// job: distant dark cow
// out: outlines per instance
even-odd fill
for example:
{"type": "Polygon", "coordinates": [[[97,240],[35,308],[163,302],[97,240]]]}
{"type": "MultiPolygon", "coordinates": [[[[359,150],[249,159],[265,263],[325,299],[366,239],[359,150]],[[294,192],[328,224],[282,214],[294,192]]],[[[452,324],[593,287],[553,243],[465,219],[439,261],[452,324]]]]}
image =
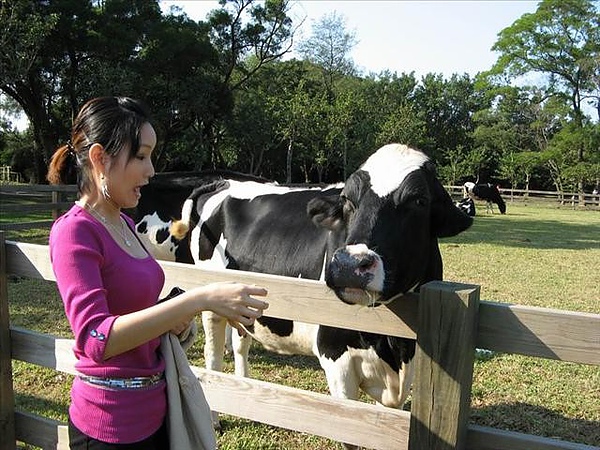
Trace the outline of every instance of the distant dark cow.
{"type": "Polygon", "coordinates": [[[472,198],[474,200],[485,200],[488,210],[493,212],[492,202],[496,204],[501,214],[506,214],[506,205],[500,194],[498,188],[494,185],[490,183],[484,184],[476,184],[472,182],[466,182],[463,186],[463,196],[472,198]]]}
{"type": "Polygon", "coordinates": [[[458,208],[462,210],[468,215],[472,217],[476,216],[476,211],[475,204],[473,199],[469,197],[467,197],[455,202],[455,204],[458,208]]]}
{"type": "MultiPolygon", "coordinates": [[[[222,179],[196,189],[184,206],[181,230],[193,223],[190,239],[191,254],[197,264],[311,279],[323,279],[343,302],[370,305],[385,303],[398,294],[417,289],[428,281],[442,279],[442,262],[437,238],[456,235],[470,226],[473,220],[457,208],[435,175],[434,167],[425,154],[403,145],[391,144],[378,149],[343,185],[308,189],[222,179]]],[[[246,331],[268,349],[285,354],[315,355],[324,369],[331,394],[337,397],[358,399],[360,388],[378,402],[388,407],[401,408],[410,390],[415,342],[411,340],[266,317],[261,317],[246,331]]],[[[203,313],[202,317],[206,337],[205,356],[208,369],[221,370],[226,320],[211,313],[203,313]]],[[[234,334],[235,369],[237,375],[248,376],[247,357],[251,339],[234,334]]]]}

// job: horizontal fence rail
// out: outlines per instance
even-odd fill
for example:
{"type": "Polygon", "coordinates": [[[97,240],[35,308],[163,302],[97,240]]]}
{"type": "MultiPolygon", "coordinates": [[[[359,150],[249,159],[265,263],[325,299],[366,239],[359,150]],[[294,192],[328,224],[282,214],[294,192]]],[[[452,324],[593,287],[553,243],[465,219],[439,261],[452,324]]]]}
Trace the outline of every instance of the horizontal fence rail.
{"type": "Polygon", "coordinates": [[[49,218],[44,220],[33,220],[28,222],[8,223],[0,222],[0,231],[14,231],[32,229],[49,229],[57,217],[64,211],[71,207],[77,195],[78,191],[76,185],[0,185],[0,211],[2,214],[11,213],[28,214],[26,213],[48,213],[49,218]]]}
{"type": "MultiPolygon", "coordinates": [[[[284,428],[317,435],[370,448],[402,450],[416,450],[420,448],[409,441],[419,434],[420,410],[414,406],[417,400],[413,391],[413,413],[350,400],[338,399],[322,394],[193,367],[202,384],[211,408],[217,411],[284,428]]],[[[395,300],[389,307],[367,308],[342,304],[321,282],[238,271],[204,269],[200,267],[175,263],[161,262],[168,283],[165,292],[176,285],[186,289],[211,282],[235,279],[242,282],[261,284],[269,289],[269,316],[319,323],[326,321],[328,325],[419,339],[419,327],[428,326],[423,321],[423,304],[416,295],[408,295],[395,300]]],[[[600,365],[600,315],[520,306],[481,301],[478,307],[477,325],[474,329],[473,347],[588,364],[600,365]]],[[[433,435],[432,449],[464,448],[469,449],[525,450],[548,449],[582,450],[595,447],[468,424],[465,430],[439,428],[437,432],[446,433],[459,443],[455,446],[433,435]]],[[[55,369],[71,375],[75,374],[71,340],[13,327],[10,331],[11,358],[55,369]]],[[[5,251],[3,272],[14,275],[55,281],[49,259],[48,246],[3,241],[0,232],[0,243],[5,251]]],[[[66,426],[60,422],[35,416],[27,412],[17,411],[14,415],[16,438],[43,448],[68,449],[66,426]]],[[[424,289],[429,296],[444,296],[443,290],[457,291],[463,299],[478,299],[469,286],[443,282],[433,282],[424,289]]],[[[428,357],[435,353],[436,343],[432,342],[433,350],[427,350],[427,342],[420,342],[428,357]]],[[[456,392],[456,396],[468,400],[468,392],[456,392]]],[[[440,414],[452,425],[461,423],[440,414]]],[[[464,416],[468,411],[468,406],[456,412],[464,416]]],[[[462,327],[458,327],[451,333],[462,333],[462,327]]],[[[457,384],[451,377],[448,386],[457,384]]],[[[469,377],[468,371],[459,377],[469,377]]]]}
{"type": "MultiPolygon", "coordinates": [[[[173,286],[189,289],[213,282],[235,280],[243,283],[258,284],[268,287],[270,304],[264,315],[357,330],[415,339],[417,331],[418,295],[412,294],[401,297],[386,307],[368,308],[344,304],[319,281],[299,279],[240,271],[205,269],[197,266],[163,261],[158,261],[164,270],[167,281],[163,293],[168,293],[173,286]]],[[[600,314],[574,312],[485,301],[481,301],[479,308],[479,324],[476,342],[478,348],[586,364],[600,365],[600,314]]],[[[47,246],[6,241],[7,272],[27,277],[55,281],[49,259],[47,246]]]]}
{"type": "MultiPolygon", "coordinates": [[[[499,187],[499,192],[504,199],[513,202],[529,202],[550,203],[577,206],[582,206],[594,208],[600,207],[600,194],[571,192],[551,191],[517,189],[505,188],[499,187]]],[[[446,185],[445,187],[452,197],[456,199],[463,196],[463,186],[446,185]]]]}

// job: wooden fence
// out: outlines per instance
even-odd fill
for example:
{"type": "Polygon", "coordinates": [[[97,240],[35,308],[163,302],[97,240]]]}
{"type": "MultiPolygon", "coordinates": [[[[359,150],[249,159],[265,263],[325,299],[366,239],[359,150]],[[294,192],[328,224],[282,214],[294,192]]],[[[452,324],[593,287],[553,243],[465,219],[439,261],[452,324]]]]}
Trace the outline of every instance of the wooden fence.
{"type": "MultiPolygon", "coordinates": [[[[573,207],[583,207],[593,209],[600,209],[600,194],[552,191],[530,190],[503,188],[499,188],[499,191],[505,201],[513,203],[544,204],[567,205],[573,207]]],[[[463,186],[445,186],[453,199],[463,198],[463,186]]]]}
{"type": "Polygon", "coordinates": [[[18,183],[22,182],[22,178],[20,173],[12,171],[12,168],[9,166],[0,166],[0,183],[18,183]]]}
{"type": "Polygon", "coordinates": [[[76,185],[0,185],[0,212],[5,213],[17,212],[20,214],[26,214],[34,212],[49,213],[47,219],[27,222],[9,223],[0,223],[0,230],[20,230],[36,228],[50,228],[54,220],[65,210],[71,206],[76,198],[77,190],[76,185]]]}
{"type": "MultiPolygon", "coordinates": [[[[208,401],[213,410],[267,424],[371,448],[397,450],[430,450],[469,449],[492,450],[591,449],[595,447],[468,424],[475,348],[588,364],[600,365],[600,315],[503,304],[479,300],[479,286],[434,281],[423,287],[419,295],[407,295],[388,306],[373,309],[344,305],[321,282],[238,271],[218,270],[212,271],[185,264],[160,262],[166,275],[165,293],[174,285],[186,289],[212,282],[232,279],[266,286],[269,290],[269,316],[417,339],[415,377],[410,412],[344,399],[336,399],[326,395],[194,367],[194,371],[201,381],[208,401]]],[[[54,281],[47,246],[6,241],[0,231],[0,449],[14,449],[16,440],[47,449],[68,449],[68,438],[65,424],[20,410],[15,410],[11,371],[11,358],[51,368],[64,373],[75,374],[71,340],[10,326],[8,312],[7,274],[54,281]]]]}

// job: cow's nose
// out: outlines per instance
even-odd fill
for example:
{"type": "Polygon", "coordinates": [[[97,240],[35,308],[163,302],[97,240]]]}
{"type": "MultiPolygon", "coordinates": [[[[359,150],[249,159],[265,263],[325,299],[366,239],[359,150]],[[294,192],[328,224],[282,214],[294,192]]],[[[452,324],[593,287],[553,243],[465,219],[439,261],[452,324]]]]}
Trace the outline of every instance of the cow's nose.
{"type": "Polygon", "coordinates": [[[348,287],[364,289],[373,278],[372,270],[376,262],[375,256],[369,252],[359,252],[349,251],[345,248],[336,250],[329,265],[329,283],[336,287],[348,287]]]}
{"type": "Polygon", "coordinates": [[[368,269],[373,266],[374,262],[375,264],[375,259],[373,255],[367,254],[368,255],[363,255],[357,258],[356,264],[358,269],[359,270],[363,271],[368,269]]]}

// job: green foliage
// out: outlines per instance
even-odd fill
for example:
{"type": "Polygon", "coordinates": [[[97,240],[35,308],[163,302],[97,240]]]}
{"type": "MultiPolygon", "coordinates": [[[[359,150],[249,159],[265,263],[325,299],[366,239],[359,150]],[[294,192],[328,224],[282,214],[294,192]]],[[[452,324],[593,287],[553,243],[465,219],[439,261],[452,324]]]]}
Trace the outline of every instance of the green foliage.
{"type": "MultiPolygon", "coordinates": [[[[489,73],[490,76],[505,75],[512,78],[536,72],[544,76],[545,84],[543,88],[546,96],[556,96],[571,106],[572,122],[576,128],[582,128],[585,122],[582,107],[582,101],[587,98],[593,98],[598,103],[598,74],[600,70],[600,15],[594,2],[587,0],[545,0],[540,3],[536,13],[525,14],[512,25],[501,32],[492,50],[500,52],[501,56],[489,73]]],[[[586,152],[582,144],[575,147],[577,161],[583,161],[586,152]]]]}
{"type": "Polygon", "coordinates": [[[444,156],[445,152],[458,146],[472,147],[471,134],[475,128],[472,119],[472,113],[484,107],[483,98],[474,91],[474,83],[468,75],[459,76],[455,74],[448,80],[444,80],[441,75],[429,74],[424,76],[419,85],[415,87],[414,100],[419,112],[419,116],[425,125],[427,140],[420,146],[440,164],[446,163],[444,156]]]}
{"type": "MultiPolygon", "coordinates": [[[[598,88],[593,79],[598,69],[600,50],[600,16],[594,2],[587,0],[545,0],[540,3],[536,13],[525,14],[512,25],[501,31],[493,50],[500,52],[501,56],[491,71],[492,75],[502,73],[514,77],[526,74],[533,71],[547,75],[549,92],[571,96],[570,94],[598,88]]],[[[574,98],[575,107],[579,107],[580,98],[574,98]]]]}

